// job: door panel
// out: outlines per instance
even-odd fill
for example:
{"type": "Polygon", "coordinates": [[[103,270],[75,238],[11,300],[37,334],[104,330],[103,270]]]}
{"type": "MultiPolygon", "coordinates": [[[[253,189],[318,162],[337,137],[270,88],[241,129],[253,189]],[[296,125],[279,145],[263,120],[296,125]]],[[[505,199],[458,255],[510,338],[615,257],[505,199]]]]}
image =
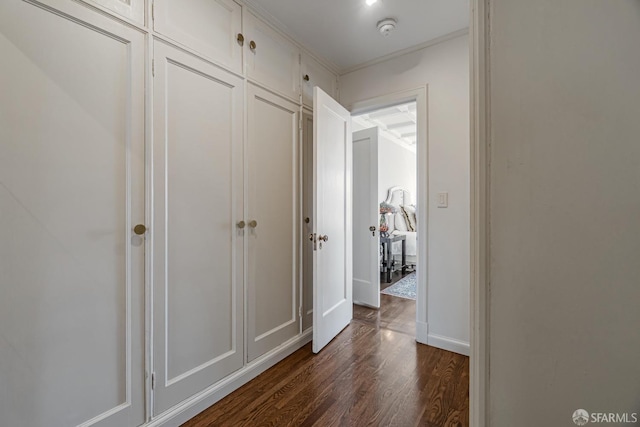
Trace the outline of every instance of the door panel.
{"type": "Polygon", "coordinates": [[[313,233],[313,114],[304,110],[302,122],[303,132],[302,159],[303,174],[302,187],[303,209],[302,216],[303,220],[302,227],[302,255],[303,259],[302,290],[302,329],[303,331],[312,326],[313,316],[313,243],[308,240],[308,236],[313,233]]]}
{"type": "Polygon", "coordinates": [[[311,108],[313,105],[313,89],[316,85],[332,97],[336,97],[337,93],[337,76],[304,52],[301,56],[301,74],[303,78],[302,83],[303,104],[311,108]],[[304,80],[306,75],[309,80],[304,80]]]}
{"type": "Polygon", "coordinates": [[[0,84],[3,100],[0,109],[0,303],[0,426],[110,426],[139,425],[144,421],[143,360],[144,330],[144,239],[133,234],[133,226],[144,221],[144,35],[72,1],[51,1],[53,10],[22,1],[0,1],[0,84]]]}
{"type": "Polygon", "coordinates": [[[379,252],[380,244],[379,240],[378,169],[378,127],[360,131],[353,134],[353,191],[354,198],[353,209],[354,220],[353,235],[353,293],[354,303],[379,308],[380,304],[380,269],[379,252]],[[371,231],[369,227],[374,227],[375,231],[371,231]]]}
{"type": "Polygon", "coordinates": [[[156,67],[154,86],[154,186],[155,190],[154,249],[154,347],[156,382],[155,395],[155,414],[160,413],[243,366],[242,334],[243,232],[234,226],[242,217],[242,80],[175,48],[156,41],[154,48],[156,67]]]}
{"type": "Polygon", "coordinates": [[[299,180],[298,157],[298,123],[299,107],[294,104],[253,85],[249,85],[248,102],[248,196],[247,217],[249,221],[248,244],[248,362],[294,337],[299,333],[299,318],[298,314],[299,298],[299,211],[298,184],[299,180]],[[256,221],[256,226],[251,226],[251,221],[256,221]]]}
{"type": "Polygon", "coordinates": [[[237,34],[242,32],[241,23],[242,7],[231,0],[154,0],[154,30],[218,63],[239,73],[242,71],[242,47],[237,41],[237,34]]]}
{"type": "Polygon", "coordinates": [[[266,24],[247,12],[245,21],[246,43],[256,42],[256,49],[246,49],[247,76],[252,79],[285,96],[299,102],[300,70],[299,52],[298,48],[266,24]]]}
{"type": "Polygon", "coordinates": [[[145,4],[144,0],[81,0],[90,3],[96,3],[122,16],[140,24],[144,24],[144,8],[145,4]]]}
{"type": "Polygon", "coordinates": [[[314,90],[314,151],[313,155],[314,167],[314,203],[313,214],[316,238],[313,262],[314,301],[313,318],[313,350],[316,354],[349,323],[352,317],[352,240],[351,175],[352,149],[351,118],[350,113],[317,86],[314,90]],[[326,236],[329,241],[320,241],[321,236],[326,236]]]}

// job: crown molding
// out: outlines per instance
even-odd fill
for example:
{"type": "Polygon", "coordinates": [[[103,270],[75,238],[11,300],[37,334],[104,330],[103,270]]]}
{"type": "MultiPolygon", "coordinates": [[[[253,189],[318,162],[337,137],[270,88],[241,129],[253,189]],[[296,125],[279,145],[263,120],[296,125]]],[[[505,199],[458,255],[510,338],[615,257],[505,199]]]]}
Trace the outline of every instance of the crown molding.
{"type": "Polygon", "coordinates": [[[338,75],[342,76],[350,73],[373,65],[391,60],[401,56],[422,50],[435,45],[441,43],[460,37],[464,36],[469,34],[469,28],[467,27],[433,39],[420,44],[409,47],[374,59],[342,70],[338,75]]]}

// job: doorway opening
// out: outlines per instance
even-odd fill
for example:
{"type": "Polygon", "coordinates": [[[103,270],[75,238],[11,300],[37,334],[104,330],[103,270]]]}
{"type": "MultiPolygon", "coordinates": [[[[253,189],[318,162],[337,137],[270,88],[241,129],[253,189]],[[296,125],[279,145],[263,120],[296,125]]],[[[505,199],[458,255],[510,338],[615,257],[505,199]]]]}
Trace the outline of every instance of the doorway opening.
{"type": "Polygon", "coordinates": [[[352,105],[353,153],[353,297],[356,304],[378,308],[391,298],[415,299],[415,333],[417,342],[427,343],[427,244],[427,151],[427,87],[417,89],[379,97],[352,105]]]}
{"type": "Polygon", "coordinates": [[[391,297],[416,300],[417,238],[417,219],[416,215],[417,189],[417,103],[412,101],[352,116],[353,146],[353,183],[354,189],[353,258],[354,302],[358,304],[378,306],[389,299],[382,297],[377,304],[378,298],[369,299],[366,290],[367,285],[391,297]],[[369,282],[370,272],[375,269],[379,273],[369,282]]]}

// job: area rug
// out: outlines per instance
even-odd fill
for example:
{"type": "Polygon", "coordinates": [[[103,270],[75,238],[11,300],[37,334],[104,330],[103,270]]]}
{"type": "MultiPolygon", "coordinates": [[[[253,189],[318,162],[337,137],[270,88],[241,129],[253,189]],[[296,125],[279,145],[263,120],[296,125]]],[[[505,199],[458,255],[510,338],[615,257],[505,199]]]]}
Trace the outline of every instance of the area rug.
{"type": "Polygon", "coordinates": [[[385,289],[381,291],[381,293],[398,297],[415,300],[416,298],[416,272],[413,272],[403,278],[394,284],[385,289]]]}

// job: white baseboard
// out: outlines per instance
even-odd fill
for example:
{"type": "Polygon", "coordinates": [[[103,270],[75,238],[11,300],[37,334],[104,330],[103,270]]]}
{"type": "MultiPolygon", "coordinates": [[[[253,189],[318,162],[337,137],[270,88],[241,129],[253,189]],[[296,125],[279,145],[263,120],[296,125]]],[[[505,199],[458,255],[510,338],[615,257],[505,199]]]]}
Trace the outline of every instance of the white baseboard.
{"type": "Polygon", "coordinates": [[[182,402],[143,425],[145,427],[178,426],[192,418],[221,399],[259,375],[311,341],[312,337],[312,329],[310,328],[297,337],[292,339],[254,361],[210,387],[182,402]]]}
{"type": "Polygon", "coordinates": [[[451,338],[430,333],[429,332],[426,344],[435,347],[467,356],[471,355],[470,354],[470,347],[469,343],[461,341],[451,338]]]}
{"type": "Polygon", "coordinates": [[[423,344],[428,345],[428,341],[429,331],[428,323],[424,322],[416,321],[416,341],[419,343],[423,344]]]}

